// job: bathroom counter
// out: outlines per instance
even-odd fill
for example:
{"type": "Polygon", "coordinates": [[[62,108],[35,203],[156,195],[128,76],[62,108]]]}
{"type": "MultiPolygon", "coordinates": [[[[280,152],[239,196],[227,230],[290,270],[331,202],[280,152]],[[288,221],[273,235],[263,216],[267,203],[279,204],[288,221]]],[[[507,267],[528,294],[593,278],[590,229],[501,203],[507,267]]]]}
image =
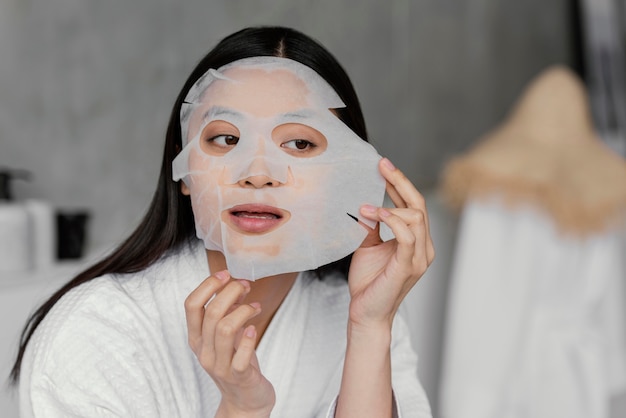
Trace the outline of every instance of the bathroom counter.
{"type": "Polygon", "coordinates": [[[47,284],[55,283],[58,281],[68,280],[72,275],[76,274],[84,264],[84,260],[70,261],[59,262],[54,264],[48,268],[29,271],[9,272],[0,272],[0,296],[4,296],[5,293],[15,288],[21,288],[25,286],[46,287],[47,284]]]}

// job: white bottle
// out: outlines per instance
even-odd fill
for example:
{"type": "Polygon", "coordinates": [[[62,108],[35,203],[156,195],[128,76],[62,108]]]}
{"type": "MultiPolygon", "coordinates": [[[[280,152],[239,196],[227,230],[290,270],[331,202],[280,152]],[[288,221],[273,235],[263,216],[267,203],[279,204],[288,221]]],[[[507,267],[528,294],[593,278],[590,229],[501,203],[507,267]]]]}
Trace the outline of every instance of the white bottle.
{"type": "Polygon", "coordinates": [[[12,178],[16,177],[13,172],[6,170],[0,172],[0,271],[5,272],[16,272],[30,270],[32,266],[29,241],[31,224],[30,216],[24,205],[20,205],[12,201],[12,197],[10,191],[10,182],[12,178]]]}
{"type": "Polygon", "coordinates": [[[52,266],[56,256],[55,252],[56,244],[56,227],[54,221],[54,212],[51,206],[42,200],[29,199],[25,201],[25,207],[29,217],[29,245],[31,252],[31,263],[34,268],[40,270],[52,266]]]}

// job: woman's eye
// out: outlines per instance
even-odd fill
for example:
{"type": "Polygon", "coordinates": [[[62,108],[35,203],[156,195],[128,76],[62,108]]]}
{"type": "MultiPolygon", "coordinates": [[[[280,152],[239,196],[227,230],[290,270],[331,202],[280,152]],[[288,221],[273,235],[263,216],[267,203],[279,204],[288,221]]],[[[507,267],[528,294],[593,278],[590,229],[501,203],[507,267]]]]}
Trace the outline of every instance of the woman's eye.
{"type": "Polygon", "coordinates": [[[317,145],[307,140],[299,139],[294,139],[296,140],[291,140],[284,143],[280,146],[296,150],[305,150],[313,148],[315,148],[317,145]]]}
{"type": "Polygon", "coordinates": [[[315,157],[325,152],[328,145],[326,138],[320,131],[310,126],[298,123],[286,123],[276,126],[272,131],[272,139],[277,146],[281,148],[283,152],[297,158],[308,158],[315,157]]]}
{"type": "Polygon", "coordinates": [[[213,120],[206,125],[201,131],[200,146],[203,152],[209,155],[221,156],[231,151],[238,143],[240,139],[240,132],[237,127],[227,121],[219,120],[213,120]]]}
{"type": "Polygon", "coordinates": [[[237,144],[240,138],[233,135],[218,135],[210,138],[207,141],[213,144],[224,147],[232,146],[237,144]]]}

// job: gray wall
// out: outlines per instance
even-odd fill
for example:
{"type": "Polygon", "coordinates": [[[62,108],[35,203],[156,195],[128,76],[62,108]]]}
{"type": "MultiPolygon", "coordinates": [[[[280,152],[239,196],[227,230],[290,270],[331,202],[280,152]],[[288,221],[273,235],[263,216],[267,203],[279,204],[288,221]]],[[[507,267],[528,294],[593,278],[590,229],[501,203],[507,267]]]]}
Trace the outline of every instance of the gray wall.
{"type": "Polygon", "coordinates": [[[298,28],[322,41],[343,63],[359,91],[373,142],[421,187],[433,185],[444,159],[461,150],[499,121],[523,86],[538,71],[551,63],[568,63],[571,58],[566,0],[421,0],[361,1],[311,0],[213,1],[135,0],[0,0],[0,166],[29,169],[34,175],[32,182],[15,184],[18,197],[43,197],[59,208],[87,207],[94,212],[90,232],[92,246],[118,241],[134,225],[145,209],[156,181],[165,126],[173,100],[189,71],[205,52],[224,35],[250,24],[282,24],[298,28]]]}

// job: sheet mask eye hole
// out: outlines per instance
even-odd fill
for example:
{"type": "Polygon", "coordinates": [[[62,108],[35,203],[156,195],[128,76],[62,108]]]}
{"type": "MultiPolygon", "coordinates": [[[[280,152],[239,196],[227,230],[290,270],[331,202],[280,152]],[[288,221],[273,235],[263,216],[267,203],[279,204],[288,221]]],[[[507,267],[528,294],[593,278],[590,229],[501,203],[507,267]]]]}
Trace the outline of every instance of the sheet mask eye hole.
{"type": "Polygon", "coordinates": [[[297,123],[287,123],[282,125],[276,126],[272,132],[272,137],[274,142],[278,146],[285,152],[295,157],[304,158],[308,158],[320,155],[327,149],[328,143],[326,137],[318,130],[308,125],[297,123]]]}
{"type": "Polygon", "coordinates": [[[240,134],[238,129],[233,125],[224,121],[217,120],[209,123],[202,131],[200,142],[201,149],[206,153],[210,155],[224,155],[237,145],[240,139],[240,134]]]}

